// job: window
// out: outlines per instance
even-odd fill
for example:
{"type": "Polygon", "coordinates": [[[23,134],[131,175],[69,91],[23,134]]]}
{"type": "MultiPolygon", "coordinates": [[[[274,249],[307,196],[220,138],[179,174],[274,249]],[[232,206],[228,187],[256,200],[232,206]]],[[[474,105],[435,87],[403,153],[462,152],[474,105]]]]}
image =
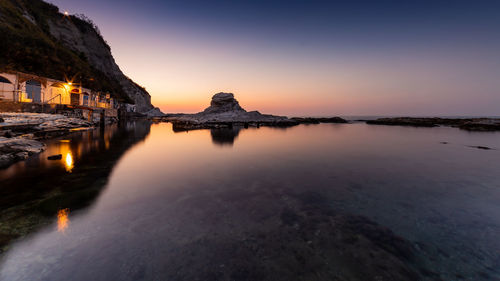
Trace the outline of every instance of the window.
{"type": "Polygon", "coordinates": [[[32,99],[33,102],[41,102],[41,83],[35,80],[28,80],[26,83],[26,91],[27,97],[28,99],[32,99]]]}
{"type": "Polygon", "coordinates": [[[84,92],[83,99],[83,105],[84,105],[88,106],[89,104],[89,94],[85,93],[84,92]]]}

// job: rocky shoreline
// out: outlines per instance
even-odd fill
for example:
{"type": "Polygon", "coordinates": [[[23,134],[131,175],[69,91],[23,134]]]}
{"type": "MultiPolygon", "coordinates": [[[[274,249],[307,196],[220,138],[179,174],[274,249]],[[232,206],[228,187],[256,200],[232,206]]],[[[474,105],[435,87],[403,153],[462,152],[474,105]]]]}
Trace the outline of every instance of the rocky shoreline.
{"type": "Polygon", "coordinates": [[[348,123],[348,121],[339,117],[323,118],[299,117],[289,118],[285,116],[279,116],[263,114],[257,111],[247,111],[242,108],[232,93],[217,93],[212,98],[210,106],[203,111],[195,114],[168,114],[160,118],[160,121],[172,122],[174,131],[184,131],[200,129],[213,129],[222,128],[245,127],[245,128],[266,126],[273,127],[289,127],[301,124],[338,123],[348,123]]]}
{"type": "Polygon", "coordinates": [[[381,118],[374,120],[370,120],[366,121],[367,124],[376,125],[406,126],[421,127],[430,127],[447,126],[456,127],[463,130],[472,131],[500,131],[500,119],[492,118],[429,118],[407,117],[396,117],[394,118],[381,118]]]}
{"type": "Polygon", "coordinates": [[[42,140],[67,134],[72,131],[93,128],[97,123],[77,118],[68,117],[63,115],[55,114],[31,113],[5,113],[0,113],[0,169],[6,168],[16,162],[24,160],[33,155],[41,152],[45,150],[45,145],[42,140]]]}
{"type": "MultiPolygon", "coordinates": [[[[93,128],[100,123],[96,120],[90,121],[58,114],[26,113],[10,113],[2,112],[0,116],[0,169],[6,168],[15,162],[24,160],[33,155],[44,151],[45,145],[41,140],[64,135],[76,130],[93,128]]],[[[340,117],[291,117],[262,114],[257,111],[247,111],[241,107],[232,93],[217,93],[212,98],[210,106],[203,111],[195,114],[168,114],[160,116],[149,117],[155,121],[171,122],[173,130],[177,132],[201,129],[242,128],[267,126],[268,127],[290,127],[302,124],[336,123],[343,124],[350,122],[340,117]]],[[[374,120],[364,120],[367,124],[376,125],[427,127],[450,126],[469,131],[487,132],[492,131],[500,131],[500,119],[496,118],[429,118],[407,117],[397,117],[393,118],[381,118],[374,120]]]]}

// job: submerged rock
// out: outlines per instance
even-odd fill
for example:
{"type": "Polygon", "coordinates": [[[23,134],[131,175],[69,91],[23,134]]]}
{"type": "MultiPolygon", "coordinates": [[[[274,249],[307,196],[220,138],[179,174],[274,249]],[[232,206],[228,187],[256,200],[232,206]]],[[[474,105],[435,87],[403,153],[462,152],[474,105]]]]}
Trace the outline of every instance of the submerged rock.
{"type": "Polygon", "coordinates": [[[48,156],[47,158],[49,160],[58,160],[62,159],[62,154],[59,154],[57,155],[48,156]]]}
{"type": "Polygon", "coordinates": [[[401,117],[397,118],[381,118],[374,120],[370,120],[366,121],[367,124],[382,125],[390,125],[403,126],[426,127],[435,127],[439,125],[439,120],[437,120],[441,118],[418,118],[404,117],[401,117]]]}
{"type": "Polygon", "coordinates": [[[470,146],[468,147],[475,148],[483,150],[491,150],[492,148],[484,146],[470,146]]]}

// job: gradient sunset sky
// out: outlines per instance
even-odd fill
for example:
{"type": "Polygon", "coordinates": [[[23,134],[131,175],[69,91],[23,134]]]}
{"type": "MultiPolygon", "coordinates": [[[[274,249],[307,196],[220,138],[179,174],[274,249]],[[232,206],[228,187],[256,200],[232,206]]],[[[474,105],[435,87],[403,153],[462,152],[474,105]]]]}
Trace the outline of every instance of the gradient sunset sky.
{"type": "Polygon", "coordinates": [[[500,115],[500,1],[297,1],[240,1],[84,0],[50,0],[63,11],[85,14],[96,23],[112,49],[112,53],[123,72],[149,91],[154,105],[166,112],[198,112],[208,106],[211,96],[219,91],[234,92],[244,109],[286,115],[500,115]]]}

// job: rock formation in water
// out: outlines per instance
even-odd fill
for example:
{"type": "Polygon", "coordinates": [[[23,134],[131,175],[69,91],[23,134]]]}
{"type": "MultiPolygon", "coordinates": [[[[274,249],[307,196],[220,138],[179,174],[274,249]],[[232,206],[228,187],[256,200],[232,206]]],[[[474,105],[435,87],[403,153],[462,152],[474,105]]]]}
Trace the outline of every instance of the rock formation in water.
{"type": "Polygon", "coordinates": [[[291,119],[298,122],[302,124],[311,124],[330,123],[348,123],[348,121],[340,117],[321,117],[317,118],[313,117],[292,117],[291,119]]]}
{"type": "Polygon", "coordinates": [[[143,88],[124,75],[116,63],[111,53],[111,49],[101,35],[96,25],[83,15],[63,15],[56,6],[40,0],[6,0],[0,2],[0,39],[2,43],[0,47],[0,71],[19,71],[60,80],[75,78],[76,82],[82,82],[84,86],[95,90],[111,92],[121,101],[134,104],[137,112],[143,113],[153,109],[149,93],[143,88]]]}
{"type": "Polygon", "coordinates": [[[220,92],[213,96],[209,107],[203,111],[195,114],[178,114],[168,115],[164,120],[172,122],[174,131],[181,131],[208,128],[219,128],[237,126],[251,126],[255,127],[262,126],[266,126],[287,127],[302,124],[335,123],[347,123],[347,121],[339,117],[319,118],[313,118],[309,117],[305,118],[289,118],[285,116],[279,116],[263,114],[257,111],[247,111],[240,106],[239,102],[235,99],[234,94],[220,92]]]}
{"type": "Polygon", "coordinates": [[[243,109],[232,93],[220,93],[214,94],[210,106],[203,111],[195,114],[181,114],[167,117],[166,120],[174,123],[174,130],[182,131],[187,130],[207,128],[211,128],[232,127],[233,125],[240,126],[281,126],[283,127],[297,125],[297,122],[284,116],[278,116],[262,114],[257,111],[251,111],[249,112],[243,109]]]}
{"type": "Polygon", "coordinates": [[[395,118],[381,118],[374,120],[370,120],[366,121],[367,124],[380,125],[391,125],[404,126],[423,127],[427,127],[448,126],[457,127],[464,130],[475,131],[496,131],[500,130],[500,119],[492,118],[428,118],[406,117],[397,117],[395,118]]]}

